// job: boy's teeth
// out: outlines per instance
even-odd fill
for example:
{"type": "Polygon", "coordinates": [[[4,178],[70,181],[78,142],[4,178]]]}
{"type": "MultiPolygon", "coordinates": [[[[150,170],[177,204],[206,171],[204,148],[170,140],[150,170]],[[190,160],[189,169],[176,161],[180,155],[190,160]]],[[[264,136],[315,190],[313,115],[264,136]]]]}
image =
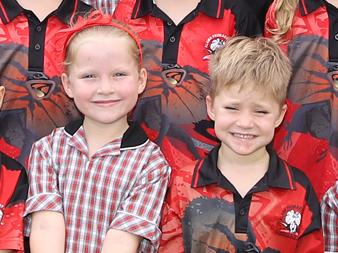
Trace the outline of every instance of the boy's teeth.
{"type": "Polygon", "coordinates": [[[233,135],[236,137],[246,139],[250,139],[254,137],[254,135],[248,134],[244,134],[234,133],[233,135]]]}

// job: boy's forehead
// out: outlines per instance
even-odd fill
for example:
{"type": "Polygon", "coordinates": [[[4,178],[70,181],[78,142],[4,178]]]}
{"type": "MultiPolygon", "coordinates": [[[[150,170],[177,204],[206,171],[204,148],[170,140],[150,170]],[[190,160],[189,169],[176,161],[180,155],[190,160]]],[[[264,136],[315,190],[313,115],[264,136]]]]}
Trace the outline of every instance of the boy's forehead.
{"type": "Polygon", "coordinates": [[[251,100],[255,100],[268,99],[273,101],[277,103],[279,103],[277,98],[274,95],[271,89],[267,89],[254,82],[250,82],[248,83],[234,83],[230,85],[225,85],[219,89],[219,91],[215,93],[217,94],[223,94],[234,98],[239,97],[245,97],[251,100]]]}

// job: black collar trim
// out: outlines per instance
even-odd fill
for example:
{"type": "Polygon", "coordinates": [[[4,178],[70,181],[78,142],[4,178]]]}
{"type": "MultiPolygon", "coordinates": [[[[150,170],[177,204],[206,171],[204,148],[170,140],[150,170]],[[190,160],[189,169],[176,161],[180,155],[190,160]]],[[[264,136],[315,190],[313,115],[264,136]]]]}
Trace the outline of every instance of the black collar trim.
{"type": "MultiPolygon", "coordinates": [[[[234,190],[232,184],[226,180],[217,167],[218,153],[220,146],[218,146],[211,151],[205,159],[201,160],[197,163],[195,167],[191,185],[194,188],[201,187],[213,184],[222,184],[222,187],[230,190],[234,190]],[[222,176],[225,180],[220,179],[222,176]]],[[[289,189],[295,189],[295,185],[294,178],[292,171],[288,165],[276,155],[276,154],[271,148],[267,148],[270,156],[269,167],[262,181],[266,186],[262,188],[263,190],[267,186],[278,188],[289,189]]]]}
{"type": "Polygon", "coordinates": [[[324,0],[300,0],[299,3],[300,11],[302,16],[308,15],[309,14],[318,9],[319,7],[325,3],[324,0]]]}
{"type": "MultiPolygon", "coordinates": [[[[225,0],[201,0],[201,1],[197,7],[199,11],[203,12],[207,15],[211,17],[218,18],[222,18],[224,13],[223,13],[225,2],[225,0]]],[[[152,0],[136,0],[132,14],[132,18],[134,19],[143,17],[154,12],[155,5],[152,0]]]]}
{"type": "MultiPolygon", "coordinates": [[[[63,0],[58,8],[51,14],[57,16],[63,23],[68,24],[74,17],[74,16],[78,14],[82,15],[91,10],[93,10],[91,6],[86,4],[79,0],[63,0]]],[[[7,0],[5,1],[0,1],[0,16],[4,24],[6,24],[10,22],[23,12],[28,11],[22,8],[17,1],[13,0],[7,0]]]]}
{"type": "MultiPolygon", "coordinates": [[[[138,124],[133,122],[129,122],[129,127],[123,135],[120,149],[123,149],[136,148],[145,144],[148,140],[148,138],[144,131],[138,124]]],[[[72,136],[74,135],[83,124],[83,119],[82,119],[71,122],[64,127],[66,133],[72,136]]]]}
{"type": "Polygon", "coordinates": [[[1,166],[5,166],[7,170],[20,170],[22,169],[22,165],[17,161],[13,159],[4,153],[0,152],[0,174],[1,172],[1,166]]]}

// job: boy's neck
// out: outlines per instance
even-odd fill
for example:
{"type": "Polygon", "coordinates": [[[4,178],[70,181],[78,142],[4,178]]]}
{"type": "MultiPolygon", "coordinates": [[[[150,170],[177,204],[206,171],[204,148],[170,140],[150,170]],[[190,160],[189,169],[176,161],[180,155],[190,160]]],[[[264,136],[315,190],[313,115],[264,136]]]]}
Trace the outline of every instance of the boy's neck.
{"type": "Polygon", "coordinates": [[[85,118],[83,125],[85,133],[87,143],[88,147],[88,156],[91,157],[101,148],[108,143],[116,139],[121,137],[129,127],[127,120],[119,122],[115,124],[103,124],[97,123],[85,118]]]}
{"type": "Polygon", "coordinates": [[[57,9],[60,5],[62,1],[63,0],[17,0],[17,1],[24,9],[32,11],[40,21],[42,21],[51,13],[57,9]]]}
{"type": "Polygon", "coordinates": [[[336,7],[337,9],[338,7],[338,0],[327,0],[325,1],[336,7]]]}
{"type": "Polygon", "coordinates": [[[218,156],[218,160],[217,165],[222,174],[229,180],[243,198],[252,188],[264,175],[268,169],[270,156],[265,148],[258,151],[251,155],[245,156],[239,155],[234,153],[230,150],[221,146],[218,156]]]}
{"type": "Polygon", "coordinates": [[[170,17],[173,22],[177,25],[191,12],[196,9],[197,6],[200,1],[201,0],[156,0],[156,5],[169,17],[170,17]]]}

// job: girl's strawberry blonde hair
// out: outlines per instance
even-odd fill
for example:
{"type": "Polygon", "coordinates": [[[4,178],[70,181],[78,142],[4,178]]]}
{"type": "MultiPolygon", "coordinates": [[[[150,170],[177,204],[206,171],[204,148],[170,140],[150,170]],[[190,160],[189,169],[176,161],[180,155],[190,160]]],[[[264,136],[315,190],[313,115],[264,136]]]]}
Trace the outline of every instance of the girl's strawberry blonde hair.
{"type": "Polygon", "coordinates": [[[113,19],[111,15],[105,14],[97,10],[96,11],[91,12],[85,17],[79,17],[69,28],[61,30],[58,34],[59,37],[62,38],[62,51],[64,62],[64,71],[68,73],[69,67],[72,64],[76,47],[80,41],[89,36],[94,36],[94,37],[98,35],[111,36],[122,38],[126,38],[130,43],[130,52],[133,57],[140,70],[142,63],[142,49],[139,37],[132,29],[125,24],[117,20],[113,19]]]}

